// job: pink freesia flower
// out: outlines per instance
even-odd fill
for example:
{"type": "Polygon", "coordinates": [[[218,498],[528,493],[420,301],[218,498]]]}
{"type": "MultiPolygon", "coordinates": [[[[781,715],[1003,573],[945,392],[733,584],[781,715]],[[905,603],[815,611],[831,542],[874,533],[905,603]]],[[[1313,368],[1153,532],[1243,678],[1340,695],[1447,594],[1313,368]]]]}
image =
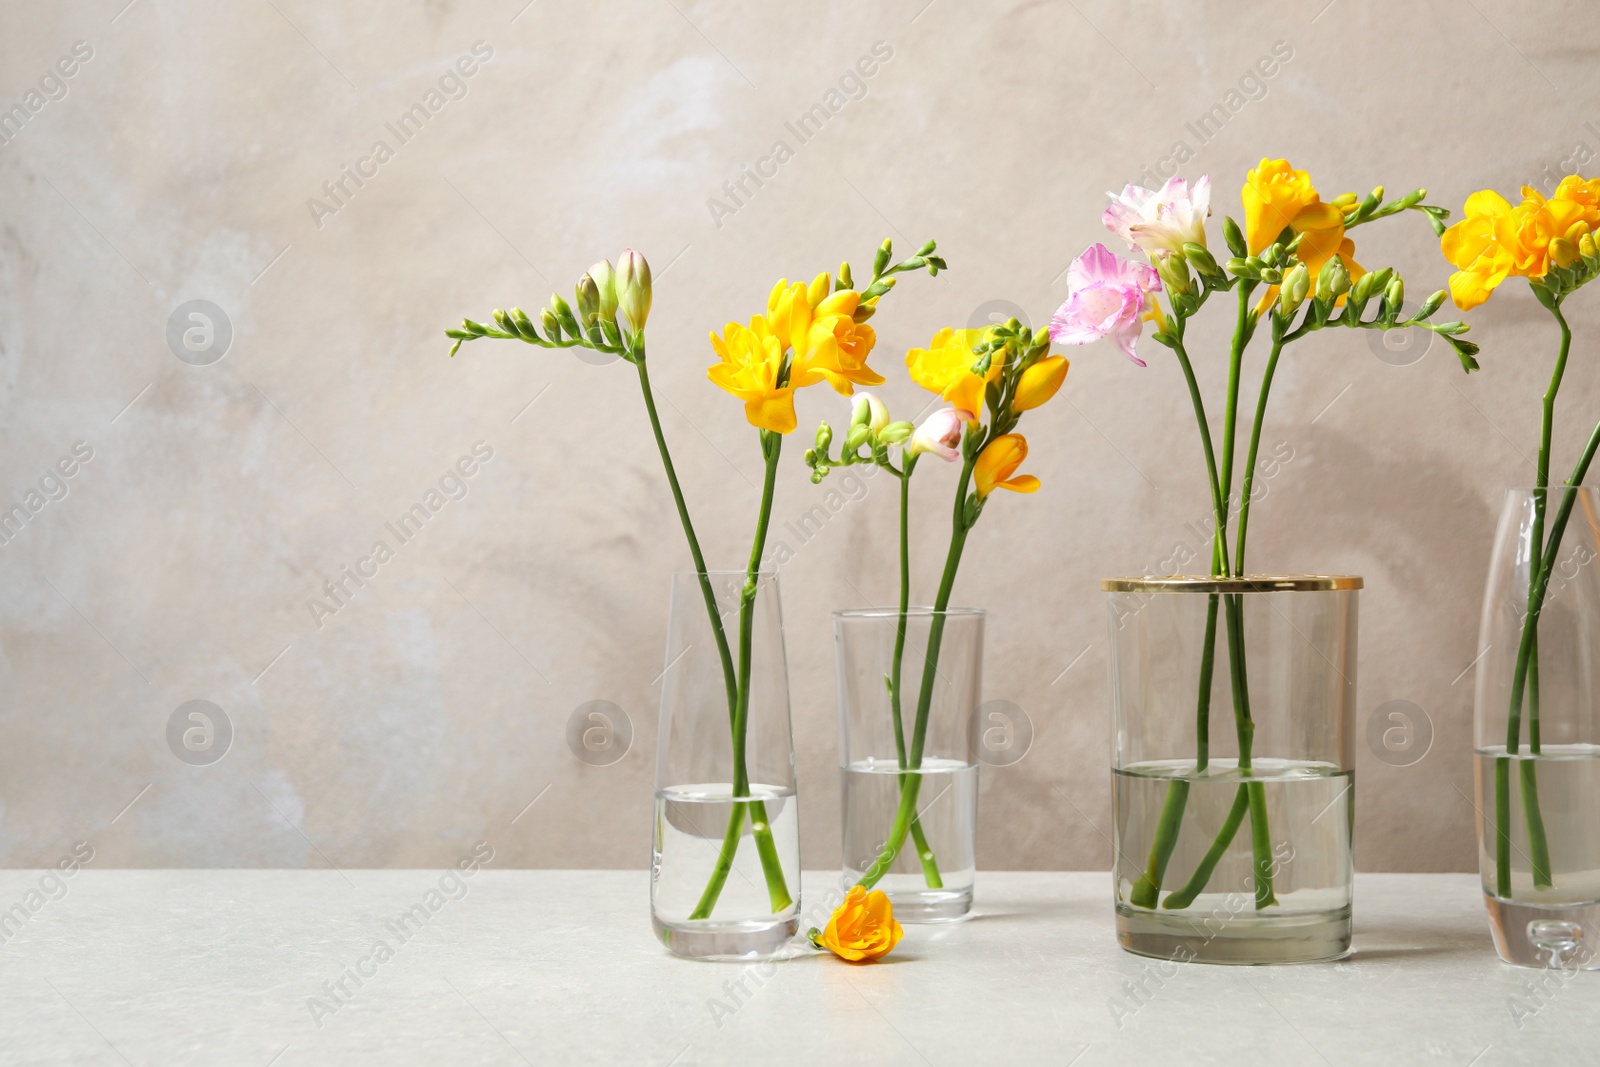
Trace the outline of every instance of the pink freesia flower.
{"type": "Polygon", "coordinates": [[[930,451],[949,463],[960,459],[960,447],[966,424],[974,420],[975,415],[964,410],[950,407],[935,411],[914,431],[906,446],[906,455],[911,456],[930,451]]]}
{"type": "Polygon", "coordinates": [[[1190,189],[1184,179],[1174,176],[1158,190],[1150,190],[1141,186],[1127,185],[1120,195],[1108,193],[1113,201],[1101,218],[1105,226],[1128,243],[1130,250],[1139,249],[1151,256],[1180,252],[1184,242],[1206,245],[1205,220],[1209,214],[1209,176],[1204,174],[1190,189]]]}
{"type": "Polygon", "coordinates": [[[1053,316],[1049,329],[1051,340],[1062,344],[1083,345],[1110,336],[1133,362],[1142,367],[1146,365],[1135,353],[1151,294],[1163,290],[1155,270],[1147,265],[1131,262],[1114,254],[1102,244],[1096,243],[1073,262],[1068,271],[1069,296],[1053,316]]]}

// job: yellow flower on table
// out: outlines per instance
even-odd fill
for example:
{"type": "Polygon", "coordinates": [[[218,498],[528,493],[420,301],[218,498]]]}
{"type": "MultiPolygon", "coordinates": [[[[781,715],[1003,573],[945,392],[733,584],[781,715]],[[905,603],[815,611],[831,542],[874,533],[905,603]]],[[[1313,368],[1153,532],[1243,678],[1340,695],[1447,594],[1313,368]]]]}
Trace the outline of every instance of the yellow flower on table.
{"type": "Polygon", "coordinates": [[[852,962],[877,959],[891,951],[903,937],[903,927],[893,918],[891,902],[884,892],[875,890],[870,892],[858,885],[849,889],[843,902],[835,911],[821,934],[812,933],[815,943],[852,962]]]}
{"type": "Polygon", "coordinates": [[[975,374],[973,369],[979,358],[973,350],[984,336],[984,329],[946,329],[939,330],[926,349],[911,349],[906,355],[906,364],[911,378],[920,386],[938,394],[955,408],[974,413],[982,412],[987,383],[998,381],[1003,368],[1000,359],[994,358],[983,375],[975,374]]]}

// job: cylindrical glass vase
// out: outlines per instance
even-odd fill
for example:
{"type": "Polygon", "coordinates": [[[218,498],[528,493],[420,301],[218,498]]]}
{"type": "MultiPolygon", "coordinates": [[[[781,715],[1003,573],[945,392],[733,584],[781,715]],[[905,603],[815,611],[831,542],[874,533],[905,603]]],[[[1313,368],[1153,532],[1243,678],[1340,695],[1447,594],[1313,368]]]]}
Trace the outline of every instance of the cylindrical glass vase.
{"type": "Polygon", "coordinates": [[[1354,724],[1359,578],[1318,576],[1230,578],[1184,577],[1107,579],[1112,654],[1115,913],[1119,942],[1130,952],[1164,959],[1229,964],[1287,963],[1337,959],[1348,952],[1351,939],[1354,724]]]}
{"type": "Polygon", "coordinates": [[[896,610],[864,609],[835,612],[841,739],[843,885],[864,883],[888,894],[899,922],[955,922],[969,915],[973,896],[978,778],[976,712],[981,702],[984,611],[976,609],[935,609],[911,607],[903,618],[896,610]]]}
{"type": "Polygon", "coordinates": [[[1600,563],[1600,491],[1592,487],[1509,490],[1504,497],[1482,612],[1476,681],[1475,752],[1481,876],[1494,942],[1503,961],[1523,966],[1600,969],[1600,563]]]}
{"type": "Polygon", "coordinates": [[[799,830],[789,692],[777,576],[759,575],[751,599],[743,595],[747,583],[744,571],[674,574],[659,726],[651,900],[654,930],[666,946],[681,956],[724,959],[756,959],[776,954],[798,932],[800,888],[799,830]]]}

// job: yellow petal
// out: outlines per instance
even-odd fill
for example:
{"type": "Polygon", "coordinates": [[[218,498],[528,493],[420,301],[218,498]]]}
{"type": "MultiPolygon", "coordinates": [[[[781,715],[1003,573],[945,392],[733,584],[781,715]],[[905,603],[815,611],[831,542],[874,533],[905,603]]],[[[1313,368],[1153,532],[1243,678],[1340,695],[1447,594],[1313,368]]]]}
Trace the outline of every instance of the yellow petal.
{"type": "Polygon", "coordinates": [[[1022,493],[1031,493],[1037,491],[1041,485],[1040,480],[1033,475],[1021,475],[1003,482],[998,483],[998,487],[1022,493]]]}
{"type": "Polygon", "coordinates": [[[1068,371],[1068,360],[1062,356],[1050,356],[1034,364],[1024,371],[1018,381],[1012,407],[1014,412],[1021,412],[1038,407],[1050,400],[1060,388],[1068,371]]]}

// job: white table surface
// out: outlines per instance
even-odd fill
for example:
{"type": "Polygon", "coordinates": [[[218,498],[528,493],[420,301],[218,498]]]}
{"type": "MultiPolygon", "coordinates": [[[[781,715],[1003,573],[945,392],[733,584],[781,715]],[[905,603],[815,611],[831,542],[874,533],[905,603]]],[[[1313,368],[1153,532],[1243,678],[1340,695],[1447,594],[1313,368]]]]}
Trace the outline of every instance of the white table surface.
{"type": "MultiPolygon", "coordinates": [[[[650,935],[646,872],[480,871],[401,943],[387,923],[439,886],[440,871],[114,870],[85,869],[66,882],[66,896],[29,898],[40,872],[0,871],[0,908],[44,902],[0,944],[0,1064],[291,1066],[317,1064],[949,1064],[1309,1064],[1574,1065],[1600,1062],[1600,972],[1566,975],[1505,967],[1492,950],[1475,875],[1358,875],[1355,955],[1340,963],[1276,968],[1177,966],[1127,955],[1114,942],[1108,874],[979,872],[976,918],[950,927],[911,926],[896,953],[880,963],[855,966],[809,954],[769,967],[684,961],[669,955],[650,935]],[[308,1003],[360,961],[380,938],[395,947],[335,1010],[315,1021],[308,1003]]],[[[805,889],[814,903],[837,882],[821,872],[806,874],[805,889]]]]}

